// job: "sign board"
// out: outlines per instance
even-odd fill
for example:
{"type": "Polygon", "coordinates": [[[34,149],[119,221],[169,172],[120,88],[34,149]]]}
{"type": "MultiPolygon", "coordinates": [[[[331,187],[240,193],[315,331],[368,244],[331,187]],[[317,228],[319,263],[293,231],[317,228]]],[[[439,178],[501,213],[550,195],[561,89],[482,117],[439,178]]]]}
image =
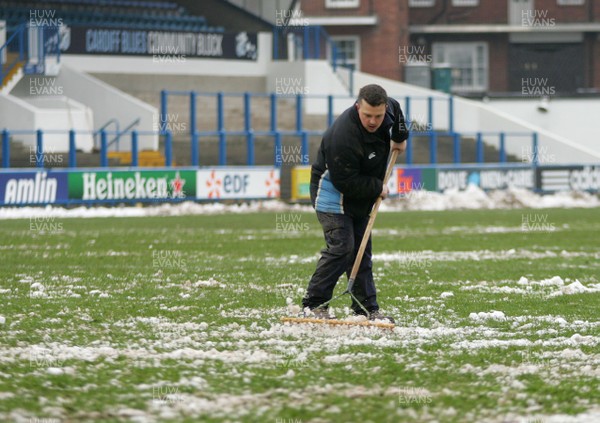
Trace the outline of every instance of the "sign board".
{"type": "Polygon", "coordinates": [[[588,166],[545,166],[537,168],[537,180],[536,186],[539,190],[548,192],[561,191],[568,191],[572,190],[596,192],[600,191],[600,165],[590,165],[588,166]]]}
{"type": "Polygon", "coordinates": [[[198,170],[196,174],[196,199],[201,200],[278,198],[280,193],[280,170],[276,168],[263,168],[259,167],[237,168],[220,168],[198,170]]]}
{"type": "Polygon", "coordinates": [[[61,49],[64,54],[125,55],[136,56],[153,56],[153,60],[159,62],[172,62],[181,61],[185,58],[202,58],[240,60],[257,60],[257,34],[244,31],[235,33],[225,32],[192,32],[141,30],[126,28],[118,28],[79,26],[71,26],[69,30],[70,43],[61,43],[61,49]]]}
{"type": "Polygon", "coordinates": [[[412,192],[422,190],[433,191],[437,190],[436,170],[429,168],[410,168],[396,167],[394,170],[390,179],[390,193],[402,196],[408,195],[412,192]]]}
{"type": "Polygon", "coordinates": [[[126,171],[116,170],[112,171],[79,171],[69,173],[69,200],[81,200],[86,202],[107,201],[138,201],[195,198],[195,171],[155,170],[148,170],[126,171]]]}
{"type": "Polygon", "coordinates": [[[292,181],[291,193],[291,197],[292,201],[303,200],[310,200],[310,188],[311,170],[311,166],[297,166],[292,169],[291,179],[292,181]]]}
{"type": "Polygon", "coordinates": [[[0,173],[0,205],[15,205],[48,204],[63,203],[67,201],[68,195],[67,173],[57,172],[40,171],[38,172],[14,172],[0,173]]]}
{"type": "Polygon", "coordinates": [[[442,192],[448,189],[455,189],[462,190],[466,189],[468,185],[472,184],[477,186],[484,190],[490,190],[505,189],[511,187],[527,189],[531,190],[535,189],[535,173],[532,167],[514,167],[488,168],[479,167],[475,168],[437,169],[437,190],[442,192]]]}

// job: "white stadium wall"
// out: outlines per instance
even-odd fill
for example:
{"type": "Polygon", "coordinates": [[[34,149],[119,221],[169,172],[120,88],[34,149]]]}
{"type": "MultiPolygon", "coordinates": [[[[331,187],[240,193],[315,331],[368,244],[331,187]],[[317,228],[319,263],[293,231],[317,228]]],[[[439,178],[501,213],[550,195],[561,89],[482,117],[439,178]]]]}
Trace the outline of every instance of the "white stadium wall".
{"type": "Polygon", "coordinates": [[[519,117],[523,120],[567,139],[574,140],[581,146],[596,153],[600,153],[600,125],[596,122],[600,114],[600,98],[553,98],[543,105],[539,98],[524,98],[522,99],[490,99],[488,105],[493,109],[519,117]],[[590,128],[596,128],[593,132],[590,128]]]}
{"type": "MultiPolygon", "coordinates": [[[[33,128],[40,127],[36,118],[37,108],[26,101],[17,97],[9,95],[0,95],[0,128],[9,128],[13,130],[17,129],[26,130],[32,130],[33,128]]],[[[22,141],[24,145],[29,146],[35,145],[35,133],[29,134],[16,134],[12,136],[16,139],[22,141]]]]}
{"type": "Polygon", "coordinates": [[[304,104],[304,111],[308,114],[327,114],[328,106],[326,95],[334,95],[334,109],[337,115],[352,104],[352,97],[350,97],[347,89],[339,78],[332,70],[328,62],[321,60],[293,61],[282,61],[272,62],[267,75],[267,92],[271,92],[281,95],[307,94],[304,104]]]}
{"type": "MultiPolygon", "coordinates": [[[[140,119],[139,124],[132,129],[139,131],[157,131],[158,113],[157,109],[87,74],[78,71],[68,66],[63,65],[60,73],[57,77],[57,84],[63,86],[64,94],[87,105],[93,110],[95,126],[94,130],[98,129],[111,119],[118,117],[121,130],[138,118],[140,119]]],[[[138,150],[156,150],[158,146],[158,134],[151,135],[139,135],[138,150]]],[[[120,142],[120,150],[130,151],[130,136],[123,136],[120,142]]],[[[114,126],[108,126],[107,131],[114,130],[114,126]]]]}
{"type": "Polygon", "coordinates": [[[0,108],[1,112],[0,126],[9,128],[14,131],[27,131],[27,133],[15,132],[11,137],[22,142],[24,146],[35,149],[37,138],[35,131],[39,128],[43,128],[43,151],[48,152],[66,152],[69,148],[68,129],[73,129],[81,132],[76,140],[78,149],[85,151],[91,151],[93,146],[93,139],[91,133],[93,126],[93,114],[89,108],[78,102],[61,95],[49,97],[40,96],[20,97],[9,95],[2,95],[0,99],[0,108]]]}

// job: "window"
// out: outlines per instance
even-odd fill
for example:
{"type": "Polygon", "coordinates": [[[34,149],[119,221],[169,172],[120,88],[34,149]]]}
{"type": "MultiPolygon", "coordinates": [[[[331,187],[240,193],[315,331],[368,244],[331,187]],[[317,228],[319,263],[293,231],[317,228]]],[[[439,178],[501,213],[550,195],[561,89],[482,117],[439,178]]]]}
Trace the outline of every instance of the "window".
{"type": "Polygon", "coordinates": [[[459,7],[470,6],[478,6],[479,4],[479,0],[452,0],[452,5],[455,6],[459,7]]]}
{"type": "MultiPolygon", "coordinates": [[[[352,65],[355,70],[359,70],[360,66],[360,38],[357,36],[334,37],[331,37],[332,41],[336,48],[337,56],[337,63],[343,65],[352,65]]],[[[330,47],[328,53],[330,60],[332,57],[332,52],[330,47]]]]}
{"type": "Polygon", "coordinates": [[[360,0],[325,0],[325,7],[328,8],[352,8],[359,7],[360,3],[360,0]]]}
{"type": "Polygon", "coordinates": [[[557,4],[562,6],[565,5],[583,5],[585,4],[585,0],[557,0],[557,4]]]}
{"type": "Polygon", "coordinates": [[[488,48],[486,43],[470,43],[434,43],[432,47],[433,53],[433,65],[445,63],[449,64],[452,69],[452,89],[462,91],[483,91],[488,89],[488,48]]]}
{"type": "Polygon", "coordinates": [[[409,0],[409,7],[415,7],[413,8],[422,7],[431,7],[435,5],[435,0],[409,0]]]}

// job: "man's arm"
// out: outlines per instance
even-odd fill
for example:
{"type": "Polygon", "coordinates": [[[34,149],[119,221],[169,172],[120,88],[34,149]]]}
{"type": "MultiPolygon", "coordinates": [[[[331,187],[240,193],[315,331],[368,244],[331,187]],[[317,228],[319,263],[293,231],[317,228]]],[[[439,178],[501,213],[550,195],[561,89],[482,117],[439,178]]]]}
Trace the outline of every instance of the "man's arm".
{"type": "MultiPolygon", "coordinates": [[[[390,150],[392,151],[397,150],[400,154],[404,153],[407,147],[407,141],[409,133],[402,110],[398,102],[394,99],[390,98],[391,107],[394,109],[394,124],[392,128],[390,144],[390,150]]],[[[388,186],[384,186],[380,195],[384,200],[389,194],[388,186]]]]}
{"type": "Polygon", "coordinates": [[[405,118],[398,102],[394,99],[390,98],[390,105],[393,109],[394,115],[394,123],[391,134],[391,139],[397,144],[404,144],[404,150],[406,149],[406,145],[405,141],[408,139],[409,133],[408,129],[405,122],[405,118]]]}

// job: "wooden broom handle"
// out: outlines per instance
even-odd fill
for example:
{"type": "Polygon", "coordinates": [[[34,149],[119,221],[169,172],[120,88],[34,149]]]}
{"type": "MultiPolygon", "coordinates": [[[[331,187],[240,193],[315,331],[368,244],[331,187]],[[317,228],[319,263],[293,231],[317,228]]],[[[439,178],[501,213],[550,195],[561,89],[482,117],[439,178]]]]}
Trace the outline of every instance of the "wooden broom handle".
{"type": "MultiPolygon", "coordinates": [[[[349,281],[354,281],[358,272],[366,246],[368,242],[370,235],[378,210],[383,198],[379,196],[373,206],[371,211],[369,220],[364,233],[350,276],[349,281]]],[[[398,155],[400,151],[393,149],[390,154],[390,158],[387,167],[383,182],[383,186],[386,186],[390,177],[398,155]]]]}

